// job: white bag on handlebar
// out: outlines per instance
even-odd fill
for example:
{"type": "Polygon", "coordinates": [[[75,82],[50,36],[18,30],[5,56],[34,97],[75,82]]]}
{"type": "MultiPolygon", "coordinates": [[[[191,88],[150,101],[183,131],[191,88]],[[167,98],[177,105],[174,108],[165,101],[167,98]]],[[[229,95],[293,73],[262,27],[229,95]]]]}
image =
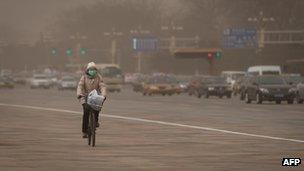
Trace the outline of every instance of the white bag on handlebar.
{"type": "Polygon", "coordinates": [[[98,95],[98,93],[95,89],[89,93],[87,101],[88,105],[94,109],[94,110],[99,111],[101,110],[104,99],[104,97],[100,95],[98,95]]]}

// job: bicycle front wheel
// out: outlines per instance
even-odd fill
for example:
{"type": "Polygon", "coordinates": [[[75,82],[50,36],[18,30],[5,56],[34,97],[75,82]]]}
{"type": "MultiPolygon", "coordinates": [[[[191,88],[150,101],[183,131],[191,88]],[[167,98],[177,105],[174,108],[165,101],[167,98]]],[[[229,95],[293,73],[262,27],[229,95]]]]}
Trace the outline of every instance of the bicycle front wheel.
{"type": "Polygon", "coordinates": [[[91,145],[93,147],[95,146],[96,132],[96,126],[95,115],[93,111],[91,111],[89,117],[89,125],[90,129],[89,142],[90,140],[89,145],[91,145]]]}

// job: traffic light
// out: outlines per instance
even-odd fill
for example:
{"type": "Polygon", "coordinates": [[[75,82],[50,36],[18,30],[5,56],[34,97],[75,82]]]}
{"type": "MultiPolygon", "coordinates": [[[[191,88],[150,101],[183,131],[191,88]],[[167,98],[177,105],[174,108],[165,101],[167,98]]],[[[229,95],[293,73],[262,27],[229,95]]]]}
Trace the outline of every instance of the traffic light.
{"type": "Polygon", "coordinates": [[[67,56],[71,56],[73,53],[72,49],[71,48],[67,48],[69,49],[66,49],[66,54],[67,56]]]}
{"type": "Polygon", "coordinates": [[[221,53],[222,52],[218,51],[213,52],[215,51],[211,52],[208,52],[207,55],[208,60],[214,60],[212,59],[220,60],[221,58],[221,53]]]}
{"type": "Polygon", "coordinates": [[[220,60],[221,58],[221,53],[222,52],[218,51],[216,52],[215,53],[215,59],[220,60]]]}
{"type": "Polygon", "coordinates": [[[81,56],[83,56],[87,54],[87,49],[84,48],[80,48],[78,54],[81,56]]]}
{"type": "Polygon", "coordinates": [[[208,52],[207,56],[208,58],[208,60],[212,60],[213,59],[213,55],[212,52],[208,52]]]}
{"type": "Polygon", "coordinates": [[[57,55],[58,51],[56,48],[52,48],[51,51],[52,56],[53,55],[57,55]]]}

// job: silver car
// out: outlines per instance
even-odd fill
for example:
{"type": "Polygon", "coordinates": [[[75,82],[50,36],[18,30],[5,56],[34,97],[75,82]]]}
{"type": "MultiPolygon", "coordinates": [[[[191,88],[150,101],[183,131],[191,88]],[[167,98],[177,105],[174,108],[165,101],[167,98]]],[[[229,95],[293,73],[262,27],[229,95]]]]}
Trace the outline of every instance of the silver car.
{"type": "Polygon", "coordinates": [[[75,78],[71,76],[64,76],[60,81],[59,79],[58,86],[58,90],[63,90],[67,89],[74,90],[77,88],[77,82],[75,78]]]}
{"type": "Polygon", "coordinates": [[[31,83],[30,85],[31,89],[38,88],[42,88],[49,89],[50,87],[50,82],[45,74],[34,74],[33,78],[31,79],[31,83]]]}

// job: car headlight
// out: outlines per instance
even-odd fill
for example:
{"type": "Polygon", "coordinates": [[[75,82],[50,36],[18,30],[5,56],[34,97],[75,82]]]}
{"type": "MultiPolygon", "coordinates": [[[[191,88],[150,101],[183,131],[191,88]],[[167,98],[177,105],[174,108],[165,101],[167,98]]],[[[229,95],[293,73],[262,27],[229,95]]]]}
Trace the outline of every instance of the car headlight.
{"type": "Polygon", "coordinates": [[[263,93],[269,93],[268,89],[264,88],[260,88],[259,90],[263,93]]]}
{"type": "Polygon", "coordinates": [[[214,90],[214,87],[208,87],[208,91],[209,89],[210,91],[214,90]]]}
{"type": "Polygon", "coordinates": [[[291,93],[295,93],[297,91],[296,88],[290,88],[288,92],[291,93]]]}

